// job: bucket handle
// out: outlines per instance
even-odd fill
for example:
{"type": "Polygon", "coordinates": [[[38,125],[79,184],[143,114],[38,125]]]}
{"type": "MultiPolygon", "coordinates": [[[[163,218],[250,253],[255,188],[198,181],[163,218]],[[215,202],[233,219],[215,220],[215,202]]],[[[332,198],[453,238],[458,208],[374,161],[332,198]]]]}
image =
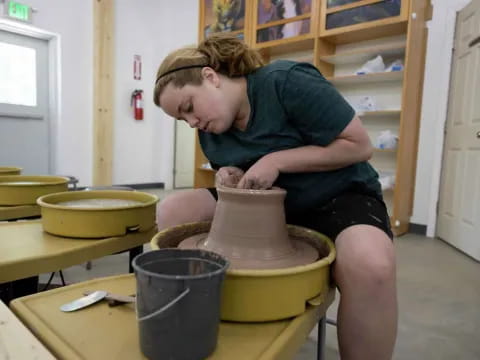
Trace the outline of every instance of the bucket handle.
{"type": "Polygon", "coordinates": [[[170,302],[161,308],[151,313],[140,318],[138,318],[138,321],[144,321],[149,320],[157,316],[170,309],[190,292],[190,288],[187,287],[183,292],[170,302]]]}

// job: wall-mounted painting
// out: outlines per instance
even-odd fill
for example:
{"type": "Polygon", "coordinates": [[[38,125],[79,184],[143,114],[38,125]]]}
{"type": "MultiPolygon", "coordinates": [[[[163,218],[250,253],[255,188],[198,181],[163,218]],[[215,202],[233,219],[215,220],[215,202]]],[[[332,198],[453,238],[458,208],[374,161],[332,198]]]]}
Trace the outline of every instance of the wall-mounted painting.
{"type": "Polygon", "coordinates": [[[326,28],[331,29],[351,25],[377,20],[400,15],[401,11],[401,0],[383,0],[383,1],[346,10],[333,13],[327,15],[326,28]]]}
{"type": "MultiPolygon", "coordinates": [[[[302,15],[311,13],[311,6],[312,0],[258,0],[258,25],[267,24],[270,22],[285,19],[291,18],[302,15]]],[[[286,38],[296,36],[310,32],[310,19],[305,19],[275,26],[263,28],[257,31],[257,43],[262,42],[286,38]]]]}
{"type": "MultiPolygon", "coordinates": [[[[210,33],[220,32],[225,32],[242,31],[245,26],[245,0],[204,0],[204,34],[206,38],[210,33]]],[[[243,37],[243,32],[240,36],[243,37]]]]}
{"type": "Polygon", "coordinates": [[[360,1],[362,0],[327,0],[327,8],[340,6],[344,5],[360,1]]]}

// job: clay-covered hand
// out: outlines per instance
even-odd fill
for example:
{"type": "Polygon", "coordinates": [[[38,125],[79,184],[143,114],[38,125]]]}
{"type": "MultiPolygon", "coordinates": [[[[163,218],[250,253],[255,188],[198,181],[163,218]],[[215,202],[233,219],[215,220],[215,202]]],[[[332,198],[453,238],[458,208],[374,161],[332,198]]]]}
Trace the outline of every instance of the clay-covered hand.
{"type": "Polygon", "coordinates": [[[217,172],[215,178],[215,186],[220,186],[218,185],[229,187],[236,187],[238,183],[244,174],[244,171],[239,168],[231,166],[226,167],[221,167],[217,172]]]}
{"type": "Polygon", "coordinates": [[[250,189],[270,189],[278,177],[279,176],[279,172],[278,168],[272,160],[268,155],[266,155],[260,159],[251,167],[248,170],[238,183],[237,188],[250,189]]]}

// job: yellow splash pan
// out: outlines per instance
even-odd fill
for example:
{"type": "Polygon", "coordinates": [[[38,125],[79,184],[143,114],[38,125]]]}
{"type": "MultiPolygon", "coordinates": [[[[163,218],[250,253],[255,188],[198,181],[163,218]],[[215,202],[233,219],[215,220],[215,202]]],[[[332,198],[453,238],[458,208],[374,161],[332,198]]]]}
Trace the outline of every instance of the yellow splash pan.
{"type": "Polygon", "coordinates": [[[35,176],[13,175],[11,176],[0,176],[0,205],[6,205],[10,206],[19,205],[35,205],[38,198],[45,195],[53,193],[66,191],[68,188],[68,183],[69,179],[65,177],[53,176],[35,176]]]}
{"type": "Polygon", "coordinates": [[[156,205],[158,198],[154,195],[142,192],[134,191],[97,190],[95,191],[79,191],[65,192],[47,195],[38,199],[37,203],[41,206],[42,223],[44,231],[55,235],[78,238],[100,238],[125,235],[126,233],[135,231],[144,232],[149,230],[155,226],[156,205]],[[100,199],[127,200],[137,202],[137,204],[116,206],[111,204],[104,207],[91,207],[87,205],[79,207],[58,204],[64,202],[69,202],[81,200],[97,200],[100,199]]]}
{"type": "MultiPolygon", "coordinates": [[[[330,266],[334,260],[336,254],[333,242],[327,237],[317,232],[298,226],[288,225],[288,231],[290,238],[294,241],[305,241],[316,248],[319,252],[319,260],[311,264],[282,269],[254,270],[227,270],[222,296],[221,319],[225,321],[250,322],[263,322],[284,319],[302,314],[305,310],[307,302],[328,291],[330,284],[330,266]]],[[[175,247],[185,238],[195,235],[208,232],[210,228],[211,222],[199,222],[172,227],[164,230],[155,235],[151,241],[152,249],[175,247]]]]}
{"type": "Polygon", "coordinates": [[[22,168],[16,167],[1,167],[0,165],[0,176],[16,175],[20,175],[21,173],[22,168]]]}

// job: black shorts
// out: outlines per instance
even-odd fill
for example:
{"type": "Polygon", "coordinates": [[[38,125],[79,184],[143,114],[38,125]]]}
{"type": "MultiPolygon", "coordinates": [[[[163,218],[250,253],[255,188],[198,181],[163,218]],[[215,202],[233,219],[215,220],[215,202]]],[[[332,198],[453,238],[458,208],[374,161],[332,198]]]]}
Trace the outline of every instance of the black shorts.
{"type": "MultiPolygon", "coordinates": [[[[380,199],[369,194],[358,192],[347,191],[331,199],[326,203],[304,213],[290,213],[286,210],[286,220],[288,224],[296,225],[306,227],[319,232],[327,236],[334,241],[338,235],[347,228],[354,225],[370,225],[378,228],[385,232],[393,240],[393,235],[391,230],[389,217],[385,203],[380,199]]],[[[208,188],[213,197],[218,201],[218,195],[215,188],[208,188]]]]}

